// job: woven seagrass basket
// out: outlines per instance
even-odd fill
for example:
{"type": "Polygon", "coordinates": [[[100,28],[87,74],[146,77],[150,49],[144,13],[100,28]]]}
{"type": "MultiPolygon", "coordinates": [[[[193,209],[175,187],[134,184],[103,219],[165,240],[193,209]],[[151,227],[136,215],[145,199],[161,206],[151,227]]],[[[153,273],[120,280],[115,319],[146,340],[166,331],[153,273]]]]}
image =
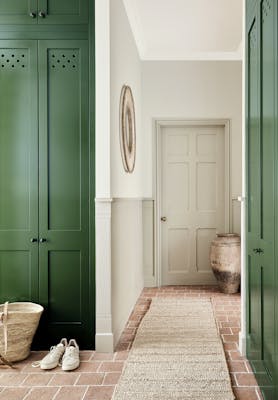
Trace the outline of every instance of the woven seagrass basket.
{"type": "Polygon", "coordinates": [[[24,360],[29,356],[33,338],[39,323],[40,318],[43,311],[43,306],[29,302],[16,302],[14,303],[6,303],[0,305],[0,353],[7,361],[12,362],[24,360]]]}

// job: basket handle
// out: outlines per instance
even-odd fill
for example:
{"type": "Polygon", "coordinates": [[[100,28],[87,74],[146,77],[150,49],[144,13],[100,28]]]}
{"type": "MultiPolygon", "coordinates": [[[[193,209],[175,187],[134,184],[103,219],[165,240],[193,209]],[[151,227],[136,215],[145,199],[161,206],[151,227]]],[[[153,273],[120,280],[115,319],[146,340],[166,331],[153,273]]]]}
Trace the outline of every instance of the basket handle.
{"type": "Polygon", "coordinates": [[[5,302],[4,304],[3,311],[0,315],[0,321],[3,325],[3,329],[4,343],[4,354],[8,353],[7,352],[7,327],[8,309],[8,302],[5,302]]]}

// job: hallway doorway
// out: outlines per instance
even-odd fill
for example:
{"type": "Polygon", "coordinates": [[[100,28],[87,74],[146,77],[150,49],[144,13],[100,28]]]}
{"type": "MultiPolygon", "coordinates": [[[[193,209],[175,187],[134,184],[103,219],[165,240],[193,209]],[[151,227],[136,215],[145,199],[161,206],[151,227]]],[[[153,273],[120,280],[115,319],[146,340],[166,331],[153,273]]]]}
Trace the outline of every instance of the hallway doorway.
{"type": "Polygon", "coordinates": [[[165,121],[158,122],[157,137],[157,221],[158,267],[161,285],[202,284],[215,284],[215,279],[211,269],[209,257],[210,245],[217,233],[229,231],[230,220],[229,179],[229,121],[165,121]]]}

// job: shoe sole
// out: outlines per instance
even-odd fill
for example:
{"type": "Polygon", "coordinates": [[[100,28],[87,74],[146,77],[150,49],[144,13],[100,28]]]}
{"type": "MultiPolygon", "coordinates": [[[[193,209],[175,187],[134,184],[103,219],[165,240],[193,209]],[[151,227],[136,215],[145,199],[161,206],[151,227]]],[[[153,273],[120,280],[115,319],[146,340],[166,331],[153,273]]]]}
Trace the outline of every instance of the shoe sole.
{"type": "Polygon", "coordinates": [[[65,371],[71,371],[76,369],[80,366],[80,362],[78,365],[70,367],[63,367],[62,365],[62,370],[65,371]]]}

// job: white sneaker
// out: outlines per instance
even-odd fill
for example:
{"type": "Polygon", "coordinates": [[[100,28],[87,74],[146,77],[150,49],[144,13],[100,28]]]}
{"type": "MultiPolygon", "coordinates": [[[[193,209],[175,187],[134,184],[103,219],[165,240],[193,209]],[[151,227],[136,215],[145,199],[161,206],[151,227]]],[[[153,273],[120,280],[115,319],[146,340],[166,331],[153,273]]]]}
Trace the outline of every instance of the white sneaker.
{"type": "Polygon", "coordinates": [[[70,371],[75,369],[79,367],[80,363],[79,354],[79,347],[77,344],[75,339],[71,339],[65,351],[64,355],[62,359],[62,370],[65,371],[70,371]]]}
{"type": "Polygon", "coordinates": [[[46,370],[52,369],[58,366],[59,363],[67,347],[67,339],[63,338],[58,345],[54,346],[52,346],[49,353],[41,360],[39,365],[41,369],[46,370]]]}

